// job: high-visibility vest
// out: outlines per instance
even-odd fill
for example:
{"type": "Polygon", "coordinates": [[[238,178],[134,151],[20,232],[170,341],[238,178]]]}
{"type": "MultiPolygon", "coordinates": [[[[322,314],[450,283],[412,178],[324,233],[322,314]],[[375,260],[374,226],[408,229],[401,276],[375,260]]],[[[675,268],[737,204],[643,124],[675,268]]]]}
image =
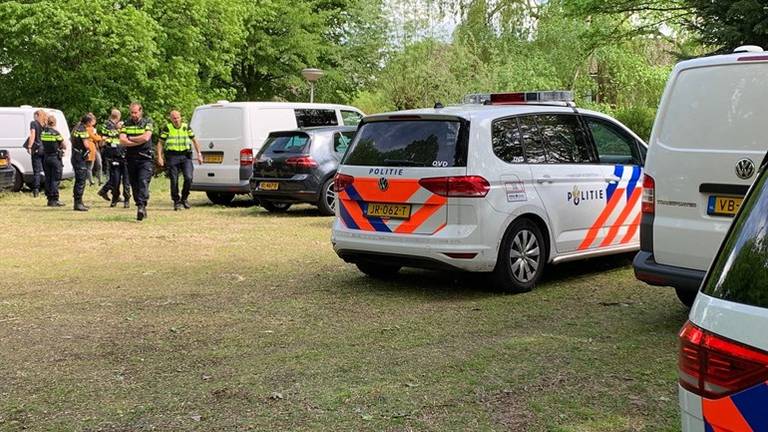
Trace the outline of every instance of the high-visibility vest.
{"type": "Polygon", "coordinates": [[[180,128],[176,128],[172,123],[168,123],[165,130],[161,134],[160,138],[165,141],[164,142],[163,150],[177,152],[188,152],[192,150],[192,139],[195,135],[185,122],[181,124],[180,128]]]}

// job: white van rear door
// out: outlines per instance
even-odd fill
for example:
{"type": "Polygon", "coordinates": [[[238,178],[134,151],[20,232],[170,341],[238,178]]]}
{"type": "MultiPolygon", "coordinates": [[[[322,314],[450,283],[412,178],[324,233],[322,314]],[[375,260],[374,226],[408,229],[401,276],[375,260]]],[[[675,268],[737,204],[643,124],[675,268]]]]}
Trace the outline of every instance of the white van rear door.
{"type": "Polygon", "coordinates": [[[240,178],[240,153],[246,147],[247,135],[244,111],[242,107],[222,105],[197,108],[189,125],[195,133],[201,148],[204,163],[194,170],[193,184],[237,185],[242,182],[240,178]]]}
{"type": "Polygon", "coordinates": [[[649,174],[654,178],[656,203],[653,227],[653,251],[656,262],[660,264],[704,270],[708,267],[727,230],[745,192],[754,179],[754,174],[768,148],[768,136],[765,132],[766,117],[765,104],[768,99],[768,62],[752,61],[683,69],[671,84],[660,108],[659,120],[655,128],[649,160],[649,174]],[[744,167],[752,165],[752,173],[744,172],[744,167]]]}

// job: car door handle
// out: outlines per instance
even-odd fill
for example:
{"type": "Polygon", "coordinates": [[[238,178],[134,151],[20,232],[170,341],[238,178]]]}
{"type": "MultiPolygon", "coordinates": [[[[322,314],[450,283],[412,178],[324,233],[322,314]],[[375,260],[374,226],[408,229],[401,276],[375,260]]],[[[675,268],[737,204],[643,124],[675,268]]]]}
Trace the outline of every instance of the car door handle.
{"type": "Polygon", "coordinates": [[[548,175],[545,175],[541,177],[536,179],[536,182],[540,184],[547,183],[553,183],[553,182],[552,178],[548,175]]]}
{"type": "Polygon", "coordinates": [[[622,180],[618,177],[614,176],[609,176],[604,178],[605,182],[611,184],[616,184],[622,180]]]}

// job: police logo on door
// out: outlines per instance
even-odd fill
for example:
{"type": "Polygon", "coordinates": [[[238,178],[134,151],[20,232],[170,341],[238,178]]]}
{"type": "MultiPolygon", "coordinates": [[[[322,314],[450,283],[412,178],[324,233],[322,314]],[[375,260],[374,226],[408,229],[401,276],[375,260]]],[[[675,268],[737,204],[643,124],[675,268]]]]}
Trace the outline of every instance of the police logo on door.
{"type": "Polygon", "coordinates": [[[745,158],[738,161],[736,165],[735,170],[737,176],[742,179],[747,179],[751,178],[754,174],[755,170],[754,162],[747,158],[745,158]]]}
{"type": "Polygon", "coordinates": [[[388,190],[389,184],[387,179],[383,177],[381,178],[380,178],[378,182],[378,186],[381,191],[385,191],[388,190]]]}

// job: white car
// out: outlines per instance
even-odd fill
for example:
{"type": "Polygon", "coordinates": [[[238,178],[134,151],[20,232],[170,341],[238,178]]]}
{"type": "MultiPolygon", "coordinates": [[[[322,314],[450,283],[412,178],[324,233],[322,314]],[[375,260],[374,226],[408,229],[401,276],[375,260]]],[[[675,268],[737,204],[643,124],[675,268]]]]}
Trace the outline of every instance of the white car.
{"type": "Polygon", "coordinates": [[[679,365],[679,399],[683,432],[727,431],[734,432],[768,431],[768,331],[768,230],[768,178],[764,167],[747,195],[709,270],[690,313],[689,321],[680,332],[679,365]]]}
{"type": "Polygon", "coordinates": [[[201,148],[203,164],[195,168],[191,190],[204,191],[212,202],[219,204],[229,204],[236,194],[251,194],[249,180],[252,174],[254,158],[271,132],[300,128],[347,125],[355,127],[363,116],[362,112],[352,106],[313,103],[253,102],[236,102],[220,101],[216,103],[197,107],[190,122],[190,127],[195,133],[201,148]]]}
{"type": "MultiPolygon", "coordinates": [[[[20,107],[0,107],[0,148],[8,150],[12,165],[15,170],[15,176],[12,188],[14,192],[20,191],[25,183],[30,185],[33,180],[32,160],[25,147],[29,136],[30,124],[33,120],[35,110],[42,109],[57,118],[57,129],[67,142],[70,137],[70,131],[65,117],[61,111],[52,109],[22,106],[20,107]]],[[[68,145],[63,158],[63,166],[62,179],[68,179],[74,177],[74,173],[71,162],[71,149],[68,145]]]]}
{"type": "Polygon", "coordinates": [[[332,241],[336,254],[368,275],[382,277],[396,273],[402,266],[491,272],[498,287],[513,292],[527,291],[537,283],[545,264],[637,250],[642,168],[647,146],[632,131],[606,115],[573,107],[569,91],[475,95],[467,99],[484,103],[365,116],[336,176],[337,216],[332,232],[332,241]]]}
{"type": "Polygon", "coordinates": [[[637,279],[653,285],[674,287],[680,300],[689,307],[693,302],[703,278],[748,188],[767,149],[765,108],[768,97],[768,54],[758,47],[742,47],[734,54],[706,57],[679,63],[672,72],[660,104],[650,141],[643,187],[645,192],[640,233],[640,251],[633,262],[637,279]]]}

